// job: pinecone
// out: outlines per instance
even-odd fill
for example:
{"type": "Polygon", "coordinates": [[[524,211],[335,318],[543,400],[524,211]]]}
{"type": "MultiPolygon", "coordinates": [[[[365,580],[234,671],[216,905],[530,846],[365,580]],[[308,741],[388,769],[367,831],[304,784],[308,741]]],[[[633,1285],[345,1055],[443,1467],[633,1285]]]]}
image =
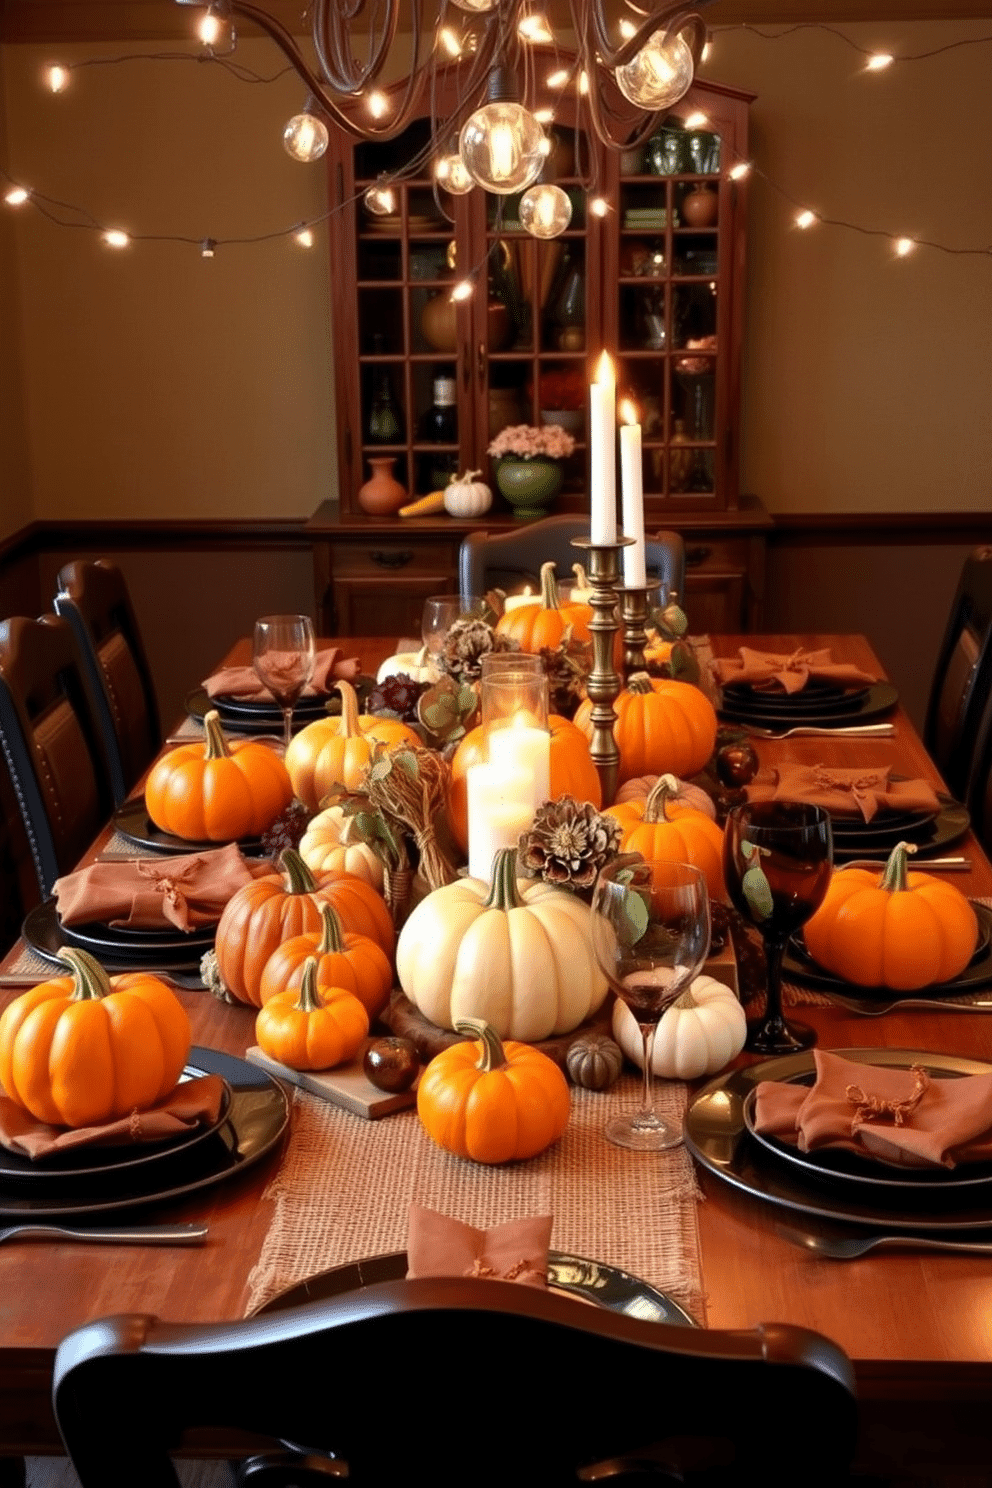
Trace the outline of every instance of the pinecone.
{"type": "Polygon", "coordinates": [[[548,678],[550,711],[572,720],[579,705],[586,695],[586,682],[591,666],[590,648],[583,643],[574,641],[569,635],[555,648],[541,647],[540,654],[548,678]]]}
{"type": "Polygon", "coordinates": [[[515,640],[497,633],[483,620],[463,618],[454,622],[447,634],[438,661],[443,671],[457,681],[467,683],[477,681],[481,674],[481,656],[493,651],[497,652],[519,650],[519,645],[515,640]]]}
{"type": "Polygon", "coordinates": [[[613,818],[600,814],[590,802],[578,802],[567,795],[548,803],[538,809],[531,829],[521,837],[519,847],[520,863],[527,872],[550,883],[581,889],[591,887],[600,869],[617,855],[621,836],[621,826],[613,818]]]}
{"type": "Polygon", "coordinates": [[[416,681],[406,673],[397,673],[387,677],[373,689],[366,700],[365,711],[371,715],[389,714],[408,724],[417,722],[417,705],[419,698],[430,684],[416,681]]]}
{"type": "Polygon", "coordinates": [[[266,853],[277,863],[283,850],[288,847],[297,848],[306,830],[312,815],[300,800],[294,800],[289,805],[262,835],[261,841],[266,853]]]}

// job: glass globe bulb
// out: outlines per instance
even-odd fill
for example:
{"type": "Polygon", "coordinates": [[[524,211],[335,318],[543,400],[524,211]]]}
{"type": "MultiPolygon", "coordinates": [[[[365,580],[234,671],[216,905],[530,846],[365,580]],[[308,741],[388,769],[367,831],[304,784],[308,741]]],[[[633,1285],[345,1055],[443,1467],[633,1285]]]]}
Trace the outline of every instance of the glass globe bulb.
{"type": "Polygon", "coordinates": [[[395,190],[381,178],[377,183],[369,187],[364,194],[363,201],[368,211],[379,216],[387,216],[395,214],[397,210],[397,199],[395,190]]]}
{"type": "Polygon", "coordinates": [[[569,226],[572,216],[572,204],[566,192],[557,185],[541,184],[530,188],[521,196],[519,210],[520,220],[526,231],[536,238],[544,240],[556,237],[569,226]]]}
{"type": "Polygon", "coordinates": [[[283,144],[288,154],[294,159],[303,163],[308,163],[319,159],[325,152],[328,146],[329,138],[327,126],[319,118],[307,112],[303,112],[292,117],[285,126],[283,133],[283,144]]]}
{"type": "Polygon", "coordinates": [[[435,177],[439,185],[447,192],[454,195],[466,194],[473,189],[475,182],[466,168],[458,152],[445,155],[438,159],[435,169],[435,177]]]}
{"type": "Polygon", "coordinates": [[[545,159],[542,143],[545,139],[544,132],[531,113],[518,103],[505,100],[490,103],[476,111],[463,126],[459,142],[459,152],[464,165],[474,181],[488,191],[498,194],[513,194],[530,185],[542,169],[545,159]]]}
{"type": "Polygon", "coordinates": [[[498,0],[453,0],[453,3],[463,10],[473,13],[484,13],[496,8],[498,0]]]}
{"type": "Polygon", "coordinates": [[[672,105],[685,95],[693,81],[694,67],[691,49],[680,34],[666,38],[664,31],[657,31],[630,61],[616,69],[615,76],[620,90],[630,102],[642,108],[653,111],[672,105]]]}

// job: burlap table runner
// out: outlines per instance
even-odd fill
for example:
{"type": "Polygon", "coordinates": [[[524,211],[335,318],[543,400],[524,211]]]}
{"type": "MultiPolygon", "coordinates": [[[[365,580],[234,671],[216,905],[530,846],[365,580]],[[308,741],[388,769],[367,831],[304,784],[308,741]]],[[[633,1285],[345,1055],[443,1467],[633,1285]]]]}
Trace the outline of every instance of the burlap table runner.
{"type": "MultiPolygon", "coordinates": [[[[264,1196],[275,1202],[275,1212],[259,1260],[249,1279],[249,1312],[294,1283],[346,1262],[405,1249],[409,1204],[413,1201],[482,1228],[525,1215],[553,1214],[552,1248],[615,1265],[667,1291],[702,1322],[703,1312],[696,1204],[700,1197],[690,1157],[683,1146],[662,1154],[635,1153],[612,1146],[602,1134],[609,1117],[637,1106],[640,1079],[626,1075],[609,1093],[572,1090],[572,1117],[561,1140],[536,1159],[495,1168],[462,1160],[435,1147],[412,1110],[369,1123],[301,1091],[295,1092],[291,1135],[280,1170],[264,1196]]],[[[681,1119],[686,1105],[686,1086],[661,1080],[656,1086],[658,1110],[667,1117],[681,1119]]]]}

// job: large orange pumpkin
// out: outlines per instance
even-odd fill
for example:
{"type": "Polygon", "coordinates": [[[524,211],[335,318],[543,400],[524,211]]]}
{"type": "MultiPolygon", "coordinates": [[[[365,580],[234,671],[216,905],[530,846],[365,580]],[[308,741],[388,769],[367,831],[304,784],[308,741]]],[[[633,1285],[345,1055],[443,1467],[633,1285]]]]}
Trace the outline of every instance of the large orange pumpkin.
{"type": "Polygon", "coordinates": [[[204,718],[206,741],[182,745],[168,752],[153,767],[146,782],[145,803],[149,818],[162,830],[188,840],[229,842],[263,833],[289,804],[294,791],[282,760],[268,746],[252,741],[228,741],[223,734],[218,713],[212,710],[204,718]]]}
{"type": "MultiPolygon", "coordinates": [[[[691,684],[665,679],[652,679],[643,672],[632,676],[614,704],[617,715],[615,738],[620,751],[619,784],[638,775],[670,773],[683,778],[693,775],[704,767],[712,754],[716,739],[717,721],[713,706],[701,691],[691,684]]],[[[587,699],[579,707],[574,721],[588,739],[592,738],[591,701],[587,699]]]]}
{"type": "Polygon", "coordinates": [[[678,797],[680,783],[673,775],[662,775],[645,799],[616,803],[605,811],[620,822],[622,829],[621,852],[638,853],[647,860],[656,859],[690,863],[704,872],[710,898],[723,900],[726,895],[722,863],[723,833],[717,823],[700,811],[680,803],[678,797]]]}
{"type": "Polygon", "coordinates": [[[341,680],[337,685],[343,699],[340,718],[328,716],[310,724],[293,737],[286,755],[286,764],[294,792],[312,812],[317,810],[323,798],[340,785],[353,791],[360,786],[375,746],[381,744],[394,747],[404,743],[418,748],[421,741],[411,729],[397,720],[358,715],[356,694],[350,683],[341,680]]]}
{"type": "Polygon", "coordinates": [[[256,879],[239,889],[227,904],[218,925],[215,947],[219,973],[230,993],[240,1001],[260,1007],[262,974],[269,959],[284,941],[311,932],[322,933],[320,904],[330,902],[345,931],[370,936],[391,957],[395,942],[395,930],[385,901],[371,886],[355,876],[342,871],[332,871],[315,878],[294,849],[286,849],[281,860],[285,875],[276,872],[256,879]]]}
{"type": "MultiPolygon", "coordinates": [[[[567,794],[580,801],[590,801],[599,809],[602,800],[599,774],[591,758],[585,735],[568,720],[558,715],[550,715],[548,721],[551,738],[550,771],[550,799],[555,800],[567,794]]],[[[467,771],[470,765],[484,762],[483,728],[478,726],[467,734],[458,747],[452,760],[449,793],[449,816],[454,836],[463,850],[467,850],[468,840],[467,813],[467,771]]]]}
{"type": "Polygon", "coordinates": [[[496,631],[517,641],[522,651],[533,654],[539,653],[543,647],[556,648],[560,643],[566,627],[571,626],[573,638],[587,643],[590,639],[589,625],[593,614],[591,607],[585,604],[560,603],[558,598],[554,563],[545,563],[541,569],[541,594],[534,602],[516,606],[502,615],[497,623],[496,631]]]}

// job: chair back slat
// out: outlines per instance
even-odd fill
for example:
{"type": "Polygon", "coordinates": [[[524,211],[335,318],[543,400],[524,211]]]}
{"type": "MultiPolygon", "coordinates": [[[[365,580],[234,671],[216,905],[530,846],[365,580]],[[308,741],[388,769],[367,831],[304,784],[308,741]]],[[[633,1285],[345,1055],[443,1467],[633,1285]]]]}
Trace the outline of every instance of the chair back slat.
{"type": "Polygon", "coordinates": [[[964,799],[969,783],[982,715],[992,680],[992,545],[974,549],[964,564],[939,653],[930,694],[924,731],[924,742],[948,786],[957,798],[964,799]]]}

